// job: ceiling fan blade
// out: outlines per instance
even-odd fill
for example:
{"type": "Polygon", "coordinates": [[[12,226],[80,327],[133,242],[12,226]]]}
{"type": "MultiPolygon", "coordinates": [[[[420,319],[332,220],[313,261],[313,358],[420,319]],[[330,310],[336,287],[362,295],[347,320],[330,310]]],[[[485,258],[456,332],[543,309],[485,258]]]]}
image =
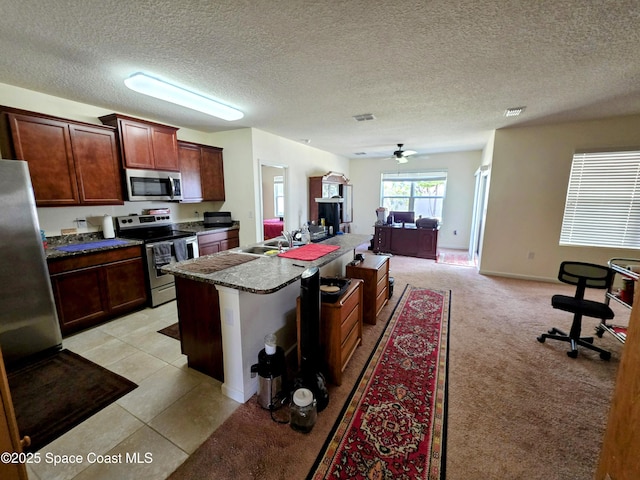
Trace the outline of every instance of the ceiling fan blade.
{"type": "Polygon", "coordinates": [[[399,164],[401,164],[408,163],[408,159],[404,156],[400,157],[397,157],[396,159],[399,164]]]}
{"type": "Polygon", "coordinates": [[[402,156],[406,157],[407,156],[414,155],[418,152],[411,150],[406,150],[402,152],[402,156]]]}

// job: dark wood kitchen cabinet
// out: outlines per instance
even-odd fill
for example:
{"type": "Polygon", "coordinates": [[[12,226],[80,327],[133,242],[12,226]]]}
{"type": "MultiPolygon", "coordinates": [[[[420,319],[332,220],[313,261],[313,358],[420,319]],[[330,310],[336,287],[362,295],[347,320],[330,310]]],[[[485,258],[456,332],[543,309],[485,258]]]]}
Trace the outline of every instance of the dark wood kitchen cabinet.
{"type": "Polygon", "coordinates": [[[28,161],[37,206],[104,205],[123,204],[121,177],[116,138],[114,129],[106,126],[86,124],[5,107],[2,107],[1,145],[2,155],[6,158],[28,161]]]}
{"type": "Polygon", "coordinates": [[[236,228],[220,231],[218,230],[205,233],[201,233],[197,236],[198,240],[199,255],[202,256],[216,253],[233,248],[239,247],[239,230],[236,228]]]}
{"type": "Polygon", "coordinates": [[[113,113],[99,118],[103,124],[117,128],[119,134],[121,154],[124,167],[128,168],[175,171],[179,171],[178,149],[177,142],[177,128],[113,113]]]}
{"type": "Polygon", "coordinates": [[[137,309],[147,303],[147,292],[145,282],[145,273],[141,246],[135,246],[49,260],[48,265],[61,330],[64,335],[92,326],[114,317],[137,309]]]}
{"type": "Polygon", "coordinates": [[[175,281],[181,345],[181,352],[187,356],[189,367],[206,374],[224,383],[224,369],[222,343],[222,331],[219,298],[217,290],[213,284],[200,282],[176,276],[175,281]]]}
{"type": "Polygon", "coordinates": [[[182,141],[178,141],[178,151],[182,180],[183,202],[220,201],[225,201],[225,196],[222,148],[182,141]]]}

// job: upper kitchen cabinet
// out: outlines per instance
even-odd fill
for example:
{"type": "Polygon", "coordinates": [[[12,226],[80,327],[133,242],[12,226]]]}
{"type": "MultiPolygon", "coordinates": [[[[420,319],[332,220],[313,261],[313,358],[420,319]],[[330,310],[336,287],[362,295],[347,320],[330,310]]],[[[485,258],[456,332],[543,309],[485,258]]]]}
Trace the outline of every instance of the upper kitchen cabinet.
{"type": "Polygon", "coordinates": [[[179,166],[177,140],[177,128],[138,119],[118,114],[111,114],[99,118],[103,124],[117,128],[120,138],[120,145],[124,166],[128,168],[174,171],[179,171],[179,166]]]}
{"type": "Polygon", "coordinates": [[[10,108],[0,107],[3,111],[1,118],[0,148],[4,158],[28,161],[37,206],[103,205],[123,204],[120,168],[115,132],[114,128],[98,125],[92,125],[10,108]]]}
{"type": "Polygon", "coordinates": [[[178,141],[178,148],[182,181],[183,202],[218,201],[225,201],[224,175],[222,149],[220,148],[190,142],[178,141]]]}

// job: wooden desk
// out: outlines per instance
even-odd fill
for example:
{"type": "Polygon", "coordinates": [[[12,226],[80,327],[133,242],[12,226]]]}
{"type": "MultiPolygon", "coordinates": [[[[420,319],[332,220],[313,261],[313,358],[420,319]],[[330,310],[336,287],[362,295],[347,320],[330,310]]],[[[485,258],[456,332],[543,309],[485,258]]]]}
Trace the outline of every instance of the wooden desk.
{"type": "Polygon", "coordinates": [[[416,228],[415,226],[389,225],[375,226],[373,250],[376,253],[389,253],[397,255],[410,256],[431,259],[437,259],[437,248],[438,228],[416,228]]]}

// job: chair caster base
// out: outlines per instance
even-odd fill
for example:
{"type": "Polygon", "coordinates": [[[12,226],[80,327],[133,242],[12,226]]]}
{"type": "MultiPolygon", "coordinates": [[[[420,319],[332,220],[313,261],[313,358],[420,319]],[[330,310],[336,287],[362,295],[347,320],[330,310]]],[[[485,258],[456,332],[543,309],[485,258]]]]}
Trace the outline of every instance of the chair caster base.
{"type": "Polygon", "coordinates": [[[578,354],[578,351],[576,350],[572,350],[567,352],[567,356],[571,358],[577,358],[578,354]]]}
{"type": "Polygon", "coordinates": [[[600,358],[603,360],[607,361],[610,360],[611,356],[611,353],[609,352],[601,352],[600,354],[600,358]]]}

